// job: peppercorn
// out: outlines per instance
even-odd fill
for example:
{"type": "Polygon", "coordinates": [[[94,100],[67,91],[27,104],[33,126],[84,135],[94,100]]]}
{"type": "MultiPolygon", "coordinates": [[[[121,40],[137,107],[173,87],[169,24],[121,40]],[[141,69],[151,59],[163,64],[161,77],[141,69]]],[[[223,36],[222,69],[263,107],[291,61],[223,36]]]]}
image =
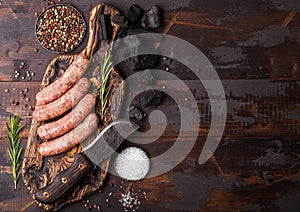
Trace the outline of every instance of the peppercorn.
{"type": "MultiPolygon", "coordinates": [[[[40,44],[49,50],[56,52],[67,52],[73,50],[80,43],[83,38],[85,34],[85,23],[83,18],[81,14],[74,8],[68,5],[57,5],[51,7],[44,11],[38,19],[36,27],[36,34],[40,44]]],[[[50,3],[52,5],[55,3],[51,0],[50,3]]]]}
{"type": "Polygon", "coordinates": [[[9,91],[9,89],[5,89],[5,93],[8,93],[9,91]]]}

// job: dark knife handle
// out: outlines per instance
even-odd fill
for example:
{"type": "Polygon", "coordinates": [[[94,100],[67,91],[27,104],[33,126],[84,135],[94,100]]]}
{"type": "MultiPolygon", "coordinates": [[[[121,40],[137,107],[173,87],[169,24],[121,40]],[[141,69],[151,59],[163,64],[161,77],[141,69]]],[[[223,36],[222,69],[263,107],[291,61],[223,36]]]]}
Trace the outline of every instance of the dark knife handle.
{"type": "Polygon", "coordinates": [[[39,190],[35,193],[35,199],[42,203],[48,204],[56,201],[67,194],[78,182],[84,176],[90,171],[93,169],[93,166],[85,156],[80,153],[79,153],[75,155],[75,160],[69,169],[66,170],[58,174],[53,182],[45,187],[39,190]]]}

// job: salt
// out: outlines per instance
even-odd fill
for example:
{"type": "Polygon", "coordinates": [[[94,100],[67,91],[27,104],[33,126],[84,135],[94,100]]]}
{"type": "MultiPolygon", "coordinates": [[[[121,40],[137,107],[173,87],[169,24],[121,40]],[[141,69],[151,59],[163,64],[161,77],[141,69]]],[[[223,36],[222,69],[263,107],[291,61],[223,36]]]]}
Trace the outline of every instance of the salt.
{"type": "Polygon", "coordinates": [[[136,181],[145,178],[149,170],[150,166],[150,160],[147,155],[141,148],[135,147],[129,147],[124,150],[120,153],[116,159],[115,164],[116,173],[122,178],[128,180],[136,181]]]}

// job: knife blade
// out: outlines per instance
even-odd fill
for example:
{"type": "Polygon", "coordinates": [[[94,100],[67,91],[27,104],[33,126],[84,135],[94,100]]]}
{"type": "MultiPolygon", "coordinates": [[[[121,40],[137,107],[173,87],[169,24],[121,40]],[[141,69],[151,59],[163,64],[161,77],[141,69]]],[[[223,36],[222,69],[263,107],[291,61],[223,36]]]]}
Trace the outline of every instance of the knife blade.
{"type": "Polygon", "coordinates": [[[72,165],[66,170],[57,175],[57,176],[52,183],[43,188],[42,188],[35,193],[35,199],[42,203],[48,204],[56,201],[71,191],[74,187],[85,175],[96,167],[101,165],[101,163],[112,155],[126,138],[139,128],[138,124],[132,123],[128,120],[118,120],[113,122],[101,131],[101,133],[86,147],[79,153],[75,154],[75,159],[72,165]]]}

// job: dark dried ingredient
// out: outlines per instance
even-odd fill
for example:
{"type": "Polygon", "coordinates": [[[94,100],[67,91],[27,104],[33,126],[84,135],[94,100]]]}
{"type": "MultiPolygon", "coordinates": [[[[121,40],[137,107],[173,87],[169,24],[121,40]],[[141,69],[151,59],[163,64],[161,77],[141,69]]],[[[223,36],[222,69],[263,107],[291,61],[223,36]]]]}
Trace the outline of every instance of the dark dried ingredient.
{"type": "Polygon", "coordinates": [[[147,69],[153,68],[159,63],[160,57],[157,55],[138,55],[140,56],[131,57],[127,62],[128,68],[133,71],[139,71],[147,69]]]}
{"type": "Polygon", "coordinates": [[[127,29],[123,28],[122,27],[119,31],[118,35],[118,39],[119,39],[123,38],[127,36],[127,29]]]}
{"type": "Polygon", "coordinates": [[[128,51],[124,54],[128,54],[126,56],[130,57],[127,61],[126,59],[126,64],[129,70],[136,71],[138,71],[153,68],[158,64],[160,60],[160,56],[156,55],[146,55],[132,56],[138,53],[139,53],[139,49],[148,49],[148,50],[154,46],[146,45],[141,45],[141,41],[139,40],[137,36],[133,35],[129,36],[124,38],[124,44],[126,44],[128,51]]]}
{"type": "Polygon", "coordinates": [[[111,24],[110,17],[110,15],[104,14],[103,15],[99,15],[98,22],[99,20],[99,38],[102,40],[110,40],[112,38],[113,28],[111,24]]]}
{"type": "Polygon", "coordinates": [[[158,14],[159,12],[159,8],[156,6],[152,6],[144,15],[142,19],[142,26],[147,29],[154,29],[158,28],[161,24],[160,23],[160,19],[158,14]]]}
{"type": "Polygon", "coordinates": [[[144,71],[144,72],[139,79],[139,82],[144,85],[149,85],[153,83],[154,79],[154,77],[150,70],[148,70],[144,71]]]}
{"type": "Polygon", "coordinates": [[[165,93],[162,92],[157,90],[149,90],[151,91],[146,91],[145,90],[144,95],[141,99],[140,102],[143,108],[147,108],[149,106],[156,106],[160,105],[163,100],[165,93]]]}
{"type": "Polygon", "coordinates": [[[120,15],[116,15],[114,16],[113,16],[112,20],[114,23],[119,25],[123,28],[127,28],[128,26],[128,21],[124,16],[120,15]]]}
{"type": "Polygon", "coordinates": [[[137,106],[131,105],[129,109],[129,118],[135,118],[140,121],[144,118],[142,113],[141,111],[137,106]]]}
{"type": "Polygon", "coordinates": [[[134,4],[129,8],[127,15],[127,17],[130,22],[135,23],[140,20],[141,16],[143,15],[143,11],[138,5],[134,4]]]}

